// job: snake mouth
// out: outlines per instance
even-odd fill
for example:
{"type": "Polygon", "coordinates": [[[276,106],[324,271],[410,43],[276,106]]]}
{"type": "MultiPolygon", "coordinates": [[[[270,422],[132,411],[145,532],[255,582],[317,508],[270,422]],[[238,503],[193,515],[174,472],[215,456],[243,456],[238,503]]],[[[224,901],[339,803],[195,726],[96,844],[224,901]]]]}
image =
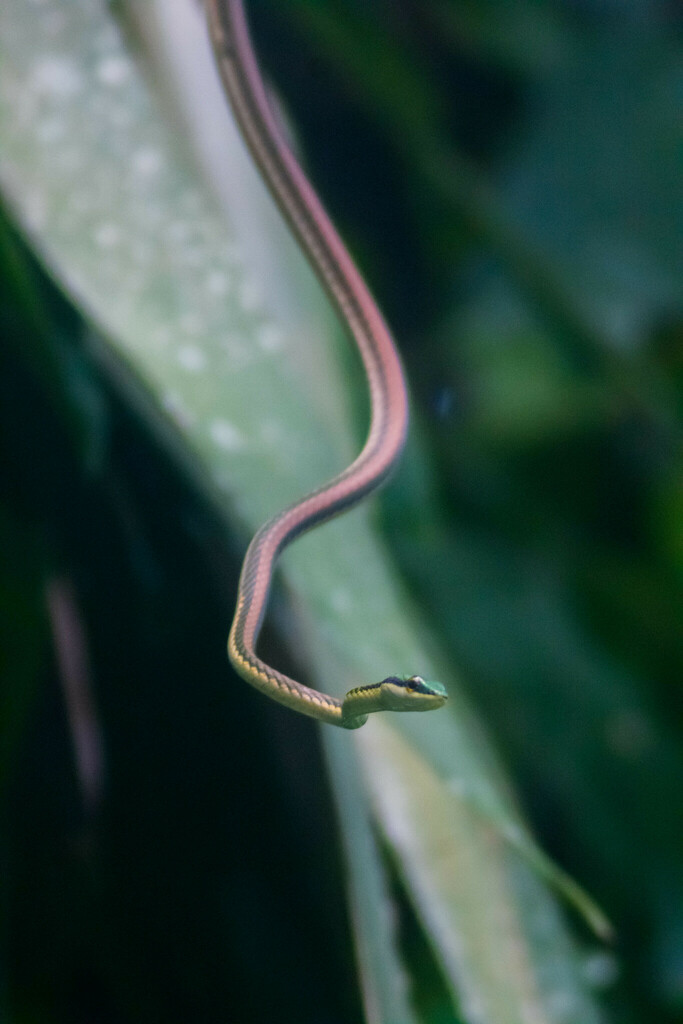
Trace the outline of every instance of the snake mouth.
{"type": "Polygon", "coordinates": [[[383,695],[385,709],[399,712],[436,710],[445,703],[448,695],[443,685],[437,682],[428,682],[418,676],[407,677],[403,678],[392,676],[385,679],[380,685],[383,695]]]}

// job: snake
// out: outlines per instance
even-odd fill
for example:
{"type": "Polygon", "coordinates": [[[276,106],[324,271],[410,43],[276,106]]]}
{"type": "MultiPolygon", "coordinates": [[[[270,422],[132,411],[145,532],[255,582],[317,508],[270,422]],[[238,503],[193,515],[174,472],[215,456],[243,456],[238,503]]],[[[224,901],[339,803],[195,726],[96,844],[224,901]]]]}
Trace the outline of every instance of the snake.
{"type": "Polygon", "coordinates": [[[380,711],[425,711],[441,707],[448,697],[442,684],[417,676],[390,675],[381,681],[351,688],[343,699],[323,693],[289,677],[259,659],[255,649],[265,614],[276,562],[285,547],[304,533],[350,509],[386,482],[402,453],[408,428],[408,401],[402,366],[390,333],[366,285],[284,137],[271,110],[241,0],[206,0],[209,37],[227,98],[247,146],[263,178],[357,348],[366,375],[370,400],[370,422],[365,445],[351,464],[332,479],[275,515],[256,532],[248,547],[241,570],[235,613],[228,639],[228,657],[237,674],[263,694],[304,715],[350,730],[364,725],[369,714],[380,711]]]}

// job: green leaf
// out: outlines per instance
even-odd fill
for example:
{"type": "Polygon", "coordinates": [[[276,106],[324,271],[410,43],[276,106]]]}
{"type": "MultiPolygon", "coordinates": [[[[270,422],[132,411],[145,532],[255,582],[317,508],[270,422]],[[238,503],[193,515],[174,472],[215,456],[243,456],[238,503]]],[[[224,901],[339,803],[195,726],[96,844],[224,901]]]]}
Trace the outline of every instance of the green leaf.
{"type": "Polygon", "coordinates": [[[600,1019],[576,971],[572,969],[571,953],[555,908],[521,857],[508,848],[500,832],[437,773],[419,751],[382,720],[361,732],[357,738],[368,761],[367,772],[378,815],[439,958],[446,977],[451,981],[453,999],[465,1020],[511,1024],[522,1021],[560,1021],[590,1024],[600,1019]]]}
{"type": "MultiPolygon", "coordinates": [[[[151,429],[173,448],[208,500],[220,505],[228,528],[252,531],[271,514],[338,470],[353,455],[353,428],[343,371],[346,355],[310,271],[275,216],[235,134],[212,70],[198,6],[146,8],[142,31],[161,41],[160,49],[134,48],[103,2],[5,0],[0,15],[0,180],[9,204],[54,275],[109,342],[93,341],[93,353],[147,413],[151,429]],[[181,101],[173,116],[172,94],[181,101]]],[[[393,572],[367,510],[360,509],[305,539],[283,558],[283,573],[297,611],[297,637],[320,688],[335,693],[394,672],[416,672],[445,681],[451,697],[447,711],[372,724],[356,737],[324,732],[352,876],[350,895],[369,1020],[411,1020],[407,997],[399,981],[404,970],[384,908],[385,887],[353,758],[358,744],[377,816],[467,1022],[555,1022],[597,1019],[566,936],[546,893],[519,863],[519,853],[567,891],[567,885],[526,836],[496,758],[459,690],[453,671],[440,671],[441,659],[393,572]],[[552,924],[542,944],[523,923],[531,891],[552,924]],[[546,978],[547,957],[555,957],[572,1008],[552,1000],[546,978]],[[504,922],[506,959],[493,938],[495,920],[504,922]],[[447,868],[459,862],[467,865],[466,876],[447,868]]]]}

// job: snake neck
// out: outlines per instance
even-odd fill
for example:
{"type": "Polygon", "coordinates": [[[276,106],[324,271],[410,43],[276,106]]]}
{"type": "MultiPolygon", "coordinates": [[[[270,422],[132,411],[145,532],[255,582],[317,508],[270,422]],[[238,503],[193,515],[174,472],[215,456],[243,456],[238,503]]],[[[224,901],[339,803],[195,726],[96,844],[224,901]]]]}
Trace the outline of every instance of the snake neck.
{"type": "Polygon", "coordinates": [[[386,709],[382,695],[381,684],[377,683],[352,689],[347,693],[342,705],[342,726],[349,729],[359,728],[366,723],[369,714],[386,709]]]}

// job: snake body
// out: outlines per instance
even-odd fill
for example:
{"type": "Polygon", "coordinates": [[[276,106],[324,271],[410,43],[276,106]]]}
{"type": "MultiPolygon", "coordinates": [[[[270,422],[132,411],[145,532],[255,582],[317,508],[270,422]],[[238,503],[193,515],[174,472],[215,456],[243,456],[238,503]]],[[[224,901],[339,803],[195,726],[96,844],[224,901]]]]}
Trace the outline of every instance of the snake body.
{"type": "Polygon", "coordinates": [[[443,705],[447,693],[439,683],[426,683],[420,676],[390,676],[380,682],[354,688],[342,700],[303,685],[264,663],[254,652],[265,611],[277,557],[298,536],[351,508],[385,482],[398,460],[404,446],[408,421],[407,396],[401,365],[390,334],[368,290],[299,164],[282,138],[272,115],[251,43],[241,0],[207,0],[209,31],[220,74],[240,129],[265,181],[357,346],[366,374],[370,393],[371,421],[365,445],[353,463],[328,482],[273,517],[260,528],[249,545],[242,568],[236,610],[228,641],[229,659],[240,676],[263,693],[300,713],[349,729],[363,725],[369,713],[381,710],[426,710],[443,705]]]}

